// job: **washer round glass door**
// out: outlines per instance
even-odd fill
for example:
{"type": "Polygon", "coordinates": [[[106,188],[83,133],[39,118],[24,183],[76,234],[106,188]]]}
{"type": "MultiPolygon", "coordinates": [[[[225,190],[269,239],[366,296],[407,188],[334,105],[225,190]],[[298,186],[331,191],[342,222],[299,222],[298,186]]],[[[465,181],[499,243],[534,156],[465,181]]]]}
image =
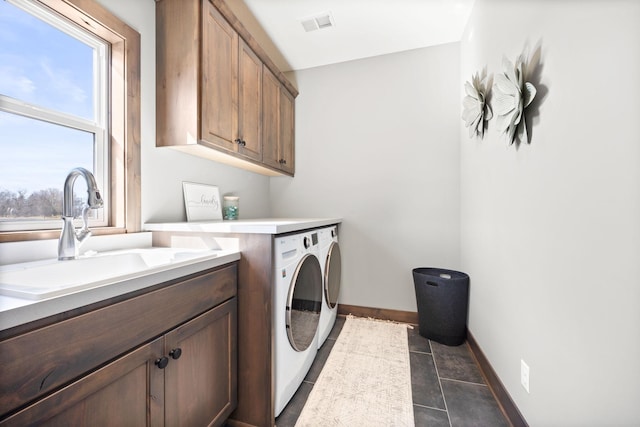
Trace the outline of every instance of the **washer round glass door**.
{"type": "Polygon", "coordinates": [[[317,257],[312,254],[306,254],[297,266],[292,279],[288,294],[286,310],[286,329],[291,346],[297,351],[304,351],[312,344],[318,328],[322,299],[322,271],[317,257]]]}
{"type": "Polygon", "coordinates": [[[337,242],[332,242],[327,255],[325,267],[324,287],[325,297],[327,304],[331,309],[335,308],[337,304],[341,280],[341,257],[340,248],[337,242]]]}

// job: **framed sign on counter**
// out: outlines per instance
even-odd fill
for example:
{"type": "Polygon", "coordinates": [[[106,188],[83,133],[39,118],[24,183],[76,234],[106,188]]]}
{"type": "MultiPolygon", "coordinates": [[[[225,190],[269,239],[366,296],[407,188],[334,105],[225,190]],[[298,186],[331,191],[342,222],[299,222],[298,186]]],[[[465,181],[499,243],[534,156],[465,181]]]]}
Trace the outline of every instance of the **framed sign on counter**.
{"type": "Polygon", "coordinates": [[[222,220],[222,211],[219,190],[217,186],[188,182],[183,182],[183,189],[187,221],[222,220]]]}

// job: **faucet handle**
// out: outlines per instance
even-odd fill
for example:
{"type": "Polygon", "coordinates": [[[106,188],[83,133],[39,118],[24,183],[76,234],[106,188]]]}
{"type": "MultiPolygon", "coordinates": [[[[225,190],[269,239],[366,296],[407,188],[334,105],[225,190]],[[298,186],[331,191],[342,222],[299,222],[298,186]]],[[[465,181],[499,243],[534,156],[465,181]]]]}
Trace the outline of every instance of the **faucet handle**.
{"type": "Polygon", "coordinates": [[[85,204],[82,210],[82,217],[83,225],[81,229],[76,233],[76,237],[80,243],[90,236],[92,235],[91,231],[88,226],[88,212],[92,209],[89,205],[85,204]]]}

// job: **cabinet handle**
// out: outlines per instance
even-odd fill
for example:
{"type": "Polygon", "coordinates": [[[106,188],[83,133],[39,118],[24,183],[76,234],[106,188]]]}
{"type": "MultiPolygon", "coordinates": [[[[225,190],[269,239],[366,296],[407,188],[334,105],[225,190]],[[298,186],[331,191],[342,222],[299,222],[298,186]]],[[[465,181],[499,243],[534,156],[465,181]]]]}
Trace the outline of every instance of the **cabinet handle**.
{"type": "Polygon", "coordinates": [[[236,144],[241,145],[242,145],[242,140],[240,138],[236,138],[234,141],[236,144]]]}
{"type": "Polygon", "coordinates": [[[162,357],[157,359],[156,358],[155,364],[158,368],[163,369],[168,365],[169,361],[170,360],[166,357],[162,357]]]}
{"type": "Polygon", "coordinates": [[[244,146],[242,147],[246,146],[246,141],[245,140],[241,140],[241,146],[244,146]]]}
{"type": "Polygon", "coordinates": [[[280,159],[279,162],[281,164],[286,164],[286,160],[284,159],[280,159]]]}
{"type": "Polygon", "coordinates": [[[179,359],[181,356],[182,352],[181,348],[174,348],[176,349],[172,349],[169,353],[169,356],[175,360],[179,359]]]}

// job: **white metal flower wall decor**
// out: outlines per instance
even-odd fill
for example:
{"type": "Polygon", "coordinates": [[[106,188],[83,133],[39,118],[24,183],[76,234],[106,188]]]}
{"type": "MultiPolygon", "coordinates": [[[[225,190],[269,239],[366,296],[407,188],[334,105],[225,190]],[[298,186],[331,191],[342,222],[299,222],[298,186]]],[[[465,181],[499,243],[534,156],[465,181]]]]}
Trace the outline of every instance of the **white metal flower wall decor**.
{"type": "Polygon", "coordinates": [[[465,126],[469,128],[469,137],[480,136],[478,137],[483,138],[486,127],[486,122],[492,118],[492,111],[490,106],[487,101],[487,89],[485,85],[485,76],[481,77],[477,73],[472,76],[471,82],[465,82],[465,89],[466,95],[463,100],[463,111],[462,118],[465,122],[465,126]]]}
{"type": "Polygon", "coordinates": [[[529,82],[525,82],[525,61],[523,56],[519,56],[516,61],[515,65],[505,57],[503,59],[503,73],[495,76],[493,107],[497,115],[496,122],[497,129],[505,134],[510,144],[513,144],[516,140],[529,143],[525,117],[525,111],[535,97],[537,92],[535,86],[529,82]]]}

